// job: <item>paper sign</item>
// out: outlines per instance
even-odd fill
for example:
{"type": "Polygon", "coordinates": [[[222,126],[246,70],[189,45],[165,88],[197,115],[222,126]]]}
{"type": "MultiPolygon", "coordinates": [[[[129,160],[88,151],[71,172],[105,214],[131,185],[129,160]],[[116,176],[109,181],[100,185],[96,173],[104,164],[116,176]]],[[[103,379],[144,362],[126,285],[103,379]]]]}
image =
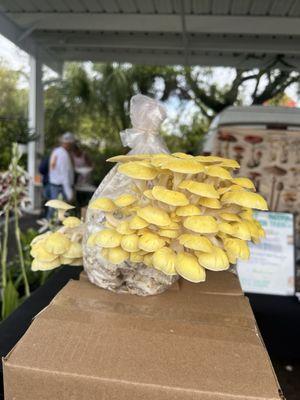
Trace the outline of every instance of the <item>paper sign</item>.
{"type": "Polygon", "coordinates": [[[242,288],[246,292],[280,295],[294,295],[295,291],[295,267],[294,244],[294,223],[293,214],[277,212],[255,212],[255,218],[260,222],[266,233],[266,237],[259,245],[249,244],[251,255],[249,261],[238,261],[237,269],[242,288]]]}

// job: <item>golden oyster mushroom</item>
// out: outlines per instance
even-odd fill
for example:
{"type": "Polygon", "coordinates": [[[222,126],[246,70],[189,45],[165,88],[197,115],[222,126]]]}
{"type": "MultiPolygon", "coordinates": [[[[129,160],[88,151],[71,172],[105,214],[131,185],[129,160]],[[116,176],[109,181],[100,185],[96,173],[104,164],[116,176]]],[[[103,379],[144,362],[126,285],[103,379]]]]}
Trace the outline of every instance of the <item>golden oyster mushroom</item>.
{"type": "Polygon", "coordinates": [[[232,213],[228,213],[224,212],[225,213],[220,213],[219,215],[224,221],[233,222],[240,222],[241,220],[241,218],[237,215],[232,213]]]}
{"type": "Polygon", "coordinates": [[[90,202],[88,208],[91,209],[100,210],[106,212],[112,212],[116,210],[116,206],[113,201],[109,198],[102,197],[104,198],[99,198],[90,202]]]}
{"type": "Polygon", "coordinates": [[[148,165],[143,162],[139,161],[133,161],[123,164],[121,164],[118,168],[118,172],[119,172],[129,177],[134,179],[145,180],[152,180],[156,178],[159,172],[159,171],[154,168],[150,164],[148,165]]]}
{"type": "Polygon", "coordinates": [[[127,235],[132,234],[136,231],[135,230],[130,228],[129,223],[131,222],[128,220],[124,220],[119,222],[115,229],[117,232],[123,235],[127,235]]]}
{"type": "Polygon", "coordinates": [[[268,207],[266,202],[264,198],[260,195],[256,193],[244,191],[242,192],[228,192],[223,195],[220,201],[224,204],[235,204],[244,207],[257,209],[262,210],[268,210],[268,207]]]}
{"type": "Polygon", "coordinates": [[[40,261],[37,259],[33,259],[31,267],[32,272],[33,271],[43,271],[55,269],[61,265],[60,259],[59,257],[54,260],[50,262],[44,262],[40,261]]]}
{"type": "Polygon", "coordinates": [[[137,201],[137,197],[131,194],[125,194],[118,197],[114,200],[115,205],[120,208],[127,207],[131,205],[137,201]]]}
{"type": "Polygon", "coordinates": [[[247,208],[247,209],[239,213],[240,217],[246,220],[252,221],[253,219],[253,210],[251,208],[247,208]]]}
{"type": "Polygon", "coordinates": [[[130,253],[130,255],[129,260],[134,263],[142,263],[144,258],[144,255],[139,252],[134,252],[130,253]]]}
{"type": "Polygon", "coordinates": [[[150,190],[145,190],[143,193],[143,195],[147,198],[151,200],[155,200],[155,199],[152,193],[152,190],[148,189],[150,190]]]}
{"type": "Polygon", "coordinates": [[[148,267],[153,267],[153,253],[149,253],[145,255],[144,255],[143,259],[143,263],[148,267]]]}
{"type": "Polygon", "coordinates": [[[145,234],[139,237],[139,244],[138,242],[139,249],[149,252],[153,252],[159,249],[165,245],[165,240],[158,235],[154,233],[145,233],[145,234]]]}
{"type": "Polygon", "coordinates": [[[183,224],[185,228],[197,233],[207,234],[212,233],[216,233],[218,230],[218,225],[215,218],[211,216],[190,216],[192,217],[188,217],[184,220],[183,224]]]}
{"type": "Polygon", "coordinates": [[[71,241],[69,240],[67,236],[59,232],[56,232],[52,233],[46,238],[45,243],[45,250],[53,254],[60,255],[66,252],[69,248],[71,244],[71,241]]]}
{"type": "Polygon", "coordinates": [[[172,230],[178,230],[182,227],[181,226],[178,222],[173,221],[168,225],[163,227],[163,229],[172,230]]]}
{"type": "Polygon", "coordinates": [[[107,256],[106,258],[113,264],[119,264],[129,259],[129,253],[120,247],[117,247],[113,248],[109,248],[108,251],[107,256]]]}
{"type": "Polygon", "coordinates": [[[214,165],[205,168],[205,174],[210,177],[217,178],[219,178],[223,180],[232,180],[232,177],[230,173],[225,168],[218,166],[214,165]]]}
{"type": "Polygon", "coordinates": [[[47,232],[46,232],[42,234],[38,235],[34,237],[30,244],[31,247],[35,245],[36,244],[41,241],[45,241],[46,237],[50,235],[52,233],[49,231],[47,232]]]}
{"type": "Polygon", "coordinates": [[[192,155],[180,152],[175,152],[177,153],[172,153],[172,156],[183,159],[193,159],[194,157],[192,155]]]}
{"type": "Polygon", "coordinates": [[[77,242],[71,242],[71,243],[68,250],[63,255],[64,258],[75,259],[82,258],[83,253],[82,250],[82,244],[77,242]]]}
{"type": "Polygon", "coordinates": [[[250,253],[249,248],[247,244],[244,240],[233,238],[225,238],[223,242],[224,244],[224,248],[227,253],[236,258],[239,258],[243,260],[248,260],[250,256],[250,253]]]}
{"type": "Polygon", "coordinates": [[[220,271],[225,270],[229,268],[229,261],[227,256],[225,252],[220,248],[216,246],[214,246],[212,252],[208,253],[197,253],[198,262],[205,268],[214,271],[220,271]]]}
{"type": "Polygon", "coordinates": [[[251,240],[251,233],[249,228],[247,224],[243,222],[233,222],[232,225],[234,229],[234,233],[231,235],[233,236],[240,239],[245,240],[251,240]]]}
{"type": "Polygon", "coordinates": [[[59,257],[59,255],[48,252],[43,245],[44,244],[37,243],[31,250],[30,254],[34,259],[35,257],[38,261],[45,262],[51,262],[55,260],[59,257]]]}
{"type": "Polygon", "coordinates": [[[189,249],[206,252],[211,252],[213,248],[213,246],[209,239],[203,236],[198,235],[194,234],[189,234],[185,233],[179,236],[179,243],[185,247],[189,249]]]}
{"type": "Polygon", "coordinates": [[[157,232],[159,235],[165,238],[168,238],[173,239],[177,238],[180,234],[179,230],[171,229],[159,229],[157,232]]]}
{"type": "Polygon", "coordinates": [[[63,222],[62,222],[65,227],[70,228],[74,228],[80,225],[81,224],[81,220],[78,218],[73,216],[69,216],[64,219],[63,222]]]}
{"type": "Polygon", "coordinates": [[[105,229],[97,233],[94,241],[96,245],[106,248],[114,248],[120,246],[122,235],[113,229],[105,229]]]}
{"type": "Polygon", "coordinates": [[[200,215],[201,213],[200,209],[196,205],[190,204],[187,205],[178,207],[177,207],[175,211],[176,215],[185,217],[188,216],[200,215]]]}
{"type": "Polygon", "coordinates": [[[175,252],[171,249],[167,247],[162,247],[162,248],[154,252],[152,259],[153,267],[159,270],[167,275],[176,275],[177,273],[175,269],[176,259],[177,257],[175,252]]]}
{"type": "Polygon", "coordinates": [[[240,186],[244,188],[249,189],[255,190],[255,188],[254,184],[250,179],[243,177],[237,177],[232,179],[232,183],[240,186]]]}
{"type": "Polygon", "coordinates": [[[133,230],[141,229],[146,228],[149,224],[149,222],[148,222],[142,218],[136,215],[129,221],[129,228],[133,230]]]}
{"type": "Polygon", "coordinates": [[[204,183],[191,180],[183,180],[178,186],[179,189],[184,189],[192,193],[202,197],[210,198],[214,198],[218,199],[220,196],[219,194],[212,184],[204,183]]]}
{"type": "Polygon", "coordinates": [[[169,160],[169,159],[162,163],[162,167],[176,173],[185,174],[197,174],[204,171],[204,167],[199,163],[196,161],[192,159],[182,159],[176,158],[174,157],[173,159],[169,160]]]}
{"type": "Polygon", "coordinates": [[[172,222],[167,212],[157,207],[150,206],[146,206],[137,210],[137,215],[141,218],[146,221],[150,224],[152,224],[163,227],[168,225],[172,222]]]}
{"type": "Polygon", "coordinates": [[[90,234],[88,238],[86,244],[87,242],[87,245],[92,247],[95,246],[96,246],[96,240],[98,232],[93,232],[95,233],[90,234]]]}
{"type": "Polygon", "coordinates": [[[73,259],[72,262],[71,262],[67,265],[72,266],[82,266],[83,264],[83,259],[81,258],[75,258],[77,259],[73,259]]]}
{"type": "Polygon", "coordinates": [[[222,206],[219,200],[214,198],[200,198],[198,202],[198,205],[204,206],[204,207],[212,209],[221,209],[222,206]]]}
{"type": "Polygon", "coordinates": [[[185,252],[181,252],[177,254],[175,266],[176,272],[185,279],[191,282],[196,283],[205,281],[206,277],[205,270],[198,262],[197,257],[189,253],[185,252]]]}
{"type": "Polygon", "coordinates": [[[218,224],[218,226],[219,232],[224,233],[230,235],[234,235],[236,230],[234,226],[231,223],[227,222],[222,222],[218,224]]]}
{"type": "Polygon", "coordinates": [[[127,155],[120,155],[108,158],[106,161],[109,162],[114,162],[118,163],[119,162],[123,163],[124,162],[137,161],[149,159],[151,158],[151,155],[149,154],[129,154],[127,155]]]}
{"type": "Polygon", "coordinates": [[[45,203],[45,206],[53,208],[58,210],[58,218],[61,222],[64,219],[66,211],[75,208],[75,207],[63,201],[58,199],[53,199],[55,200],[50,200],[45,203]]]}
{"type": "Polygon", "coordinates": [[[155,199],[168,205],[175,206],[184,206],[189,204],[189,202],[187,198],[183,193],[176,191],[167,189],[161,186],[154,186],[152,190],[152,194],[155,199]]]}
{"type": "Polygon", "coordinates": [[[128,235],[124,235],[121,240],[121,247],[126,251],[130,253],[134,252],[138,252],[140,250],[138,245],[139,241],[139,236],[136,234],[130,234],[128,235]]]}

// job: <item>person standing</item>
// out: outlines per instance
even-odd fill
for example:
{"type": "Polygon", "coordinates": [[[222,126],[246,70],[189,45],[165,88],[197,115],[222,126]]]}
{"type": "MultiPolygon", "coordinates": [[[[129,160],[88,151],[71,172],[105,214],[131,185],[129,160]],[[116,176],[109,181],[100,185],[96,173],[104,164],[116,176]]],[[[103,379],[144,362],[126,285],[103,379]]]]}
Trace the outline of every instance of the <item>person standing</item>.
{"type": "Polygon", "coordinates": [[[66,132],[61,136],[60,141],[60,146],[54,149],[51,154],[49,164],[49,173],[50,191],[50,195],[51,199],[55,199],[62,195],[63,199],[70,202],[74,197],[73,184],[74,186],[74,170],[70,152],[75,142],[75,138],[72,132],[66,132]]]}

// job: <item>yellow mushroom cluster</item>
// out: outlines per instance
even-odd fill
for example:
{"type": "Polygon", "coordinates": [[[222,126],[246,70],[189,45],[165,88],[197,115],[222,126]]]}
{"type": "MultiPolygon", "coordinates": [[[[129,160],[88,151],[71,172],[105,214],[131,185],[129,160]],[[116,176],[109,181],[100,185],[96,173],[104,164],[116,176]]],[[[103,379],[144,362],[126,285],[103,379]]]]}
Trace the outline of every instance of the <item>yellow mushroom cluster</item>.
{"type": "Polygon", "coordinates": [[[252,209],[267,210],[267,202],[255,190],[253,183],[247,178],[234,177],[232,172],[240,166],[235,160],[212,156],[193,156],[182,153],[172,154],[143,154],[111,157],[108,161],[119,163],[118,172],[132,179],[132,186],[129,191],[116,198],[100,197],[89,204],[89,211],[103,212],[105,217],[101,230],[89,234],[86,245],[98,250],[107,261],[117,265],[126,262],[130,264],[140,263],[160,271],[167,275],[179,275],[192,282],[201,282],[205,280],[205,270],[221,271],[236,263],[238,259],[245,260],[249,258],[248,240],[257,244],[264,235],[264,231],[258,221],[253,218],[252,209]]]}
{"type": "Polygon", "coordinates": [[[66,212],[74,207],[60,200],[51,200],[46,203],[47,206],[58,209],[58,219],[62,222],[62,226],[54,232],[49,231],[43,234],[36,236],[31,243],[31,256],[33,257],[32,268],[33,271],[42,270],[50,270],[58,267],[64,264],[74,266],[81,266],[83,263],[82,259],[83,255],[82,248],[82,239],[84,231],[84,225],[79,218],[72,216],[65,216],[66,212]]]}

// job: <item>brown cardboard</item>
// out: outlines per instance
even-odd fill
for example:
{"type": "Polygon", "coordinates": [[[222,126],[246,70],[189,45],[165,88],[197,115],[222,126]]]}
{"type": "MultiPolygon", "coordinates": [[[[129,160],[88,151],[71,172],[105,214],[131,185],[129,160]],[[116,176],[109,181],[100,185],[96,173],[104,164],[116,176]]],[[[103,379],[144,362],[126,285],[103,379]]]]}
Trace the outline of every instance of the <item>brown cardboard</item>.
{"type": "Polygon", "coordinates": [[[196,285],[181,281],[175,290],[170,290],[160,295],[146,298],[123,294],[117,294],[97,288],[82,277],[80,281],[70,281],[42,313],[38,315],[24,336],[3,362],[5,394],[5,400],[46,400],[50,399],[129,400],[139,399],[152,400],[203,400],[280,399],[279,388],[267,354],[256,328],[255,321],[247,299],[242,294],[233,275],[227,272],[209,274],[208,283],[196,285]]]}

